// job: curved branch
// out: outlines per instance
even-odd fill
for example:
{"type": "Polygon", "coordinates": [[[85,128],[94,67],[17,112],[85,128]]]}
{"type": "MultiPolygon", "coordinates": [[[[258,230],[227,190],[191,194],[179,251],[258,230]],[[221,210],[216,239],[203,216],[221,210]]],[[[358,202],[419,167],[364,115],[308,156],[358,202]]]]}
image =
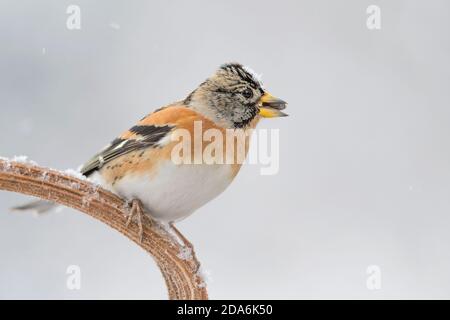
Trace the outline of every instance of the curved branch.
{"type": "Polygon", "coordinates": [[[143,237],[142,242],[139,241],[138,226],[133,222],[127,229],[126,224],[129,209],[127,203],[117,196],[88,181],[71,175],[37,166],[32,163],[26,163],[0,159],[0,189],[34,196],[70,207],[83,212],[99,220],[120,232],[148,252],[155,260],[163,275],[167,286],[170,299],[208,299],[205,284],[199,273],[199,263],[193,251],[181,244],[168,229],[159,224],[153,224],[143,223],[143,237]]]}

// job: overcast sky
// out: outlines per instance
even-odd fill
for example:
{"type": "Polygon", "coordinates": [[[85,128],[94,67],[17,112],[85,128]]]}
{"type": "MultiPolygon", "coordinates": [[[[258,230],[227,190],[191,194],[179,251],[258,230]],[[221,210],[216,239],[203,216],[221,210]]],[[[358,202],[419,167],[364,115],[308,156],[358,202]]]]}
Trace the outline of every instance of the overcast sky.
{"type": "MultiPolygon", "coordinates": [[[[280,168],[276,175],[261,175],[259,165],[246,165],[227,191],[178,225],[195,245],[198,257],[211,275],[210,298],[450,298],[450,90],[450,2],[442,0],[348,1],[113,1],[0,0],[0,156],[27,155],[41,165],[62,169],[77,167],[142,116],[167,103],[183,98],[225,61],[240,61],[261,74],[267,90],[287,101],[289,117],[262,121],[259,128],[280,130],[280,168]],[[381,29],[369,30],[366,24],[369,5],[378,5],[381,11],[381,29]],[[67,6],[78,5],[81,11],[81,29],[67,29],[67,6]],[[381,287],[366,286],[376,272],[381,287]]],[[[39,218],[8,212],[8,208],[29,199],[24,196],[0,191],[0,298],[156,298],[165,299],[167,295],[161,274],[147,254],[117,232],[79,212],[68,209],[39,218]],[[81,267],[81,290],[68,290],[66,269],[72,264],[81,267]]]]}

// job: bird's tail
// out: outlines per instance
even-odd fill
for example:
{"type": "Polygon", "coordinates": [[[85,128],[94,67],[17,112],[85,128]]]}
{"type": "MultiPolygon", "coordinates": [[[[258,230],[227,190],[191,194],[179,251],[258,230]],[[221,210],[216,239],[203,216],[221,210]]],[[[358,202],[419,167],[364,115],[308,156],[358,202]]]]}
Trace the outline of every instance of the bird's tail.
{"type": "Polygon", "coordinates": [[[28,211],[33,212],[39,214],[43,214],[48,212],[58,207],[58,204],[55,203],[50,201],[42,200],[34,200],[36,201],[29,202],[22,205],[11,208],[11,210],[16,211],[28,211]]]}

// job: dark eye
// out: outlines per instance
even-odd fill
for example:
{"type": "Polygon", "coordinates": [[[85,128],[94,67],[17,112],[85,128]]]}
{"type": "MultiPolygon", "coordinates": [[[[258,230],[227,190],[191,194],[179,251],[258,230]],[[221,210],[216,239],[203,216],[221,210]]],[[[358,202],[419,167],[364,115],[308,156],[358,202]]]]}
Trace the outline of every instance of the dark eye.
{"type": "Polygon", "coordinates": [[[243,97],[246,97],[244,98],[249,99],[253,97],[253,91],[250,89],[249,88],[245,89],[242,93],[243,97]]]}

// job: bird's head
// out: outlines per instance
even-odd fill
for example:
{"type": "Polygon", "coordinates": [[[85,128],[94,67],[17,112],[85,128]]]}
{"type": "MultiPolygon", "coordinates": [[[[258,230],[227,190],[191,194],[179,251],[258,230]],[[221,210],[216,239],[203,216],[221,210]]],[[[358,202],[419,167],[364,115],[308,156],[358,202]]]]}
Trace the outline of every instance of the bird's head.
{"type": "Polygon", "coordinates": [[[245,128],[254,119],[258,116],[268,118],[287,116],[282,110],[286,107],[286,102],[271,95],[264,89],[261,82],[256,74],[249,69],[237,63],[229,63],[223,65],[209,78],[203,83],[184,100],[186,104],[214,121],[230,128],[245,128]]]}

